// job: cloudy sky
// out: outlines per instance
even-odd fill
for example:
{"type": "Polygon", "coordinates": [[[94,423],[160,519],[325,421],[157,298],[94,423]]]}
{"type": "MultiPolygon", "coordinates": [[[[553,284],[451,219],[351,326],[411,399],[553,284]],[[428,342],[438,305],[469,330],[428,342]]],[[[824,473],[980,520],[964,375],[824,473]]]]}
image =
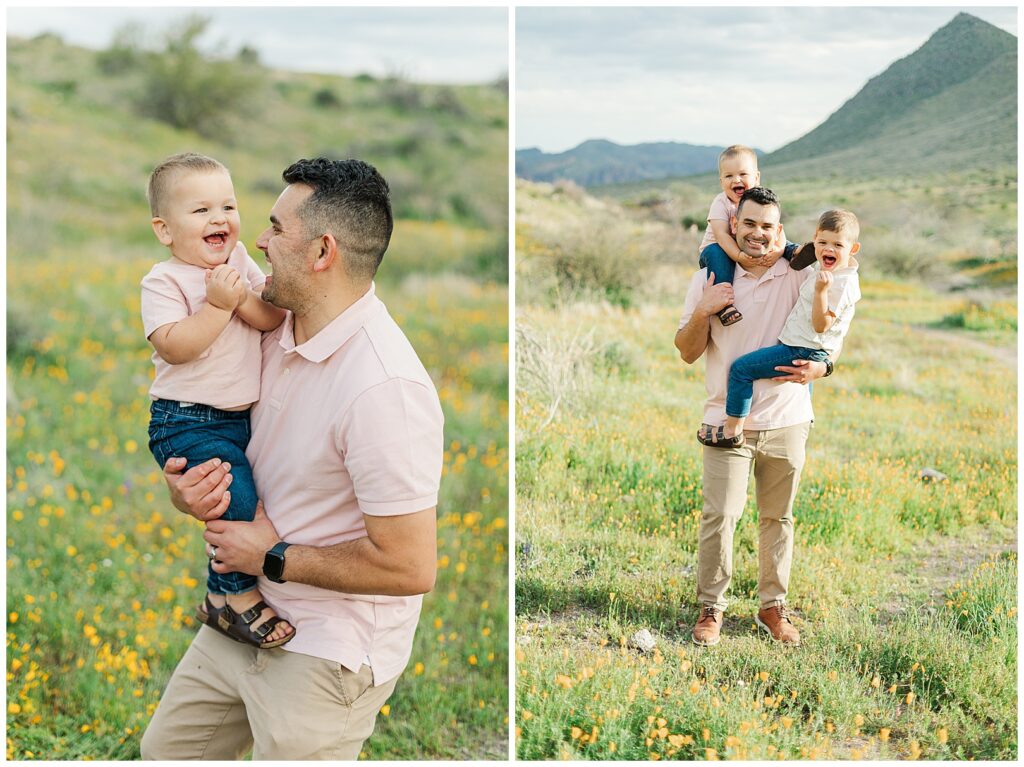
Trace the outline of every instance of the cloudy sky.
{"type": "Polygon", "coordinates": [[[909,55],[962,9],[1017,35],[1016,7],[971,8],[943,7],[631,8],[518,8],[516,14],[516,146],[562,152],[589,138],[603,138],[623,144],[663,141],[716,145],[745,143],[769,152],[801,136],[819,124],[896,59],[909,55]]]}
{"type": "Polygon", "coordinates": [[[114,32],[128,21],[141,22],[149,40],[158,41],[162,30],[193,13],[212,19],[202,42],[211,47],[222,41],[232,54],[245,44],[259,51],[262,63],[275,68],[352,75],[364,72],[376,75],[396,74],[421,82],[446,83],[475,83],[491,81],[508,72],[508,12],[506,8],[356,8],[308,7],[291,9],[267,7],[25,8],[7,9],[7,34],[30,36],[45,31],[55,32],[68,42],[92,48],[106,48],[114,32]]]}

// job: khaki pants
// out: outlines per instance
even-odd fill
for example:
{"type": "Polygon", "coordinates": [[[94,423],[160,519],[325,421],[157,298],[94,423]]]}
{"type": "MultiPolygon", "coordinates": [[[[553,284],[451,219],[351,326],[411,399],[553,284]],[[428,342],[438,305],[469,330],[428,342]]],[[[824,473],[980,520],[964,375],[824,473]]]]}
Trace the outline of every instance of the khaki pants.
{"type": "Polygon", "coordinates": [[[699,533],[697,585],[699,603],[722,610],[726,609],[725,595],[733,573],[733,536],[747,499],[747,489],[751,466],[754,472],[759,520],[759,595],[761,608],[785,602],[792,560],[793,540],[792,508],[805,458],[805,445],[811,424],[807,423],[784,428],[759,432],[745,431],[745,446],[732,449],[703,447],[703,490],[704,504],[699,533]]]}
{"type": "Polygon", "coordinates": [[[176,669],[140,744],[144,760],[233,760],[242,758],[251,748],[254,760],[356,760],[365,739],[373,732],[376,715],[394,689],[398,677],[378,687],[371,686],[372,671],[365,665],[355,674],[335,662],[279,649],[261,650],[233,641],[204,625],[176,669]]]}

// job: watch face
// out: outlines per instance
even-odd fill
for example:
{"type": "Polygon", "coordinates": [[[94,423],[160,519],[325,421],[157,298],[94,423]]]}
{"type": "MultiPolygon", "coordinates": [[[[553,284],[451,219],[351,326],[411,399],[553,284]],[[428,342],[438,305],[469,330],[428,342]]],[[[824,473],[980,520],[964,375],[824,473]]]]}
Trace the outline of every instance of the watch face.
{"type": "Polygon", "coordinates": [[[265,556],[263,569],[266,576],[272,580],[279,581],[283,572],[284,560],[283,554],[278,553],[270,550],[265,556]]]}

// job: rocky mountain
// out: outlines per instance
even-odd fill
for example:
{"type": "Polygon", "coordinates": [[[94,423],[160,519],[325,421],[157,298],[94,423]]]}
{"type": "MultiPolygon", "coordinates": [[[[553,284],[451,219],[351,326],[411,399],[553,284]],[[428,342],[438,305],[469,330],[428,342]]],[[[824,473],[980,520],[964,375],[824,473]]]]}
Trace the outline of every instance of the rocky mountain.
{"type": "Polygon", "coordinates": [[[962,12],[935,33],[915,52],[897,61],[875,77],[824,122],[799,139],[766,156],[763,163],[772,167],[774,178],[782,171],[787,175],[831,162],[835,171],[898,172],[904,169],[933,170],[965,169],[1016,163],[1017,123],[1017,37],[971,15],[962,12]]]}

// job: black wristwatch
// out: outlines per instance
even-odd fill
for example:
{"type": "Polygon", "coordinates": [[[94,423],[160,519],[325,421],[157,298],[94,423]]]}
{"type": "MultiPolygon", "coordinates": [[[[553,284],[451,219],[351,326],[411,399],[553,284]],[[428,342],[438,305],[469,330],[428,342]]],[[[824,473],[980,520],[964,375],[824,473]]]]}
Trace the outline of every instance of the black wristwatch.
{"type": "Polygon", "coordinates": [[[826,365],[826,371],[823,377],[827,377],[833,374],[834,369],[834,365],[832,360],[827,357],[824,361],[826,365]]]}
{"type": "Polygon", "coordinates": [[[283,575],[285,564],[285,551],[291,544],[284,541],[280,541],[265,554],[263,569],[263,574],[272,581],[278,583],[284,583],[283,575]]]}

